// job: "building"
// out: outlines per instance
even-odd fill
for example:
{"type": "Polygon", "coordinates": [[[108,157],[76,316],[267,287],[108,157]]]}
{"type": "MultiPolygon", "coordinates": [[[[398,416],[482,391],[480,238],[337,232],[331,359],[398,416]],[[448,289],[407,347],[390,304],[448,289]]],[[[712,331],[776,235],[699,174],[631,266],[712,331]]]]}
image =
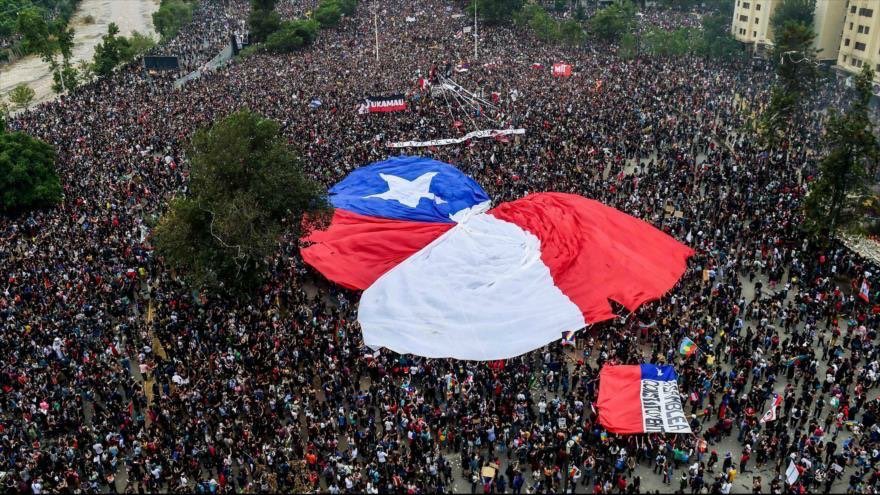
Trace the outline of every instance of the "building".
{"type": "MultiPolygon", "coordinates": [[[[736,40],[753,45],[755,53],[763,53],[772,45],[773,35],[770,20],[776,7],[781,4],[784,0],[735,0],[735,5],[731,31],[736,40]]],[[[847,13],[848,0],[817,0],[814,16],[814,28],[817,33],[815,44],[818,54],[818,59],[823,61],[837,62],[847,13]]],[[[862,0],[862,3],[872,3],[880,5],[880,0],[862,0]]]]}
{"type": "MultiPolygon", "coordinates": [[[[852,73],[858,72],[864,64],[869,64],[876,72],[880,72],[880,0],[849,0],[840,2],[847,5],[842,38],[840,44],[838,58],[835,68],[841,71],[852,73]]],[[[875,73],[875,81],[880,79],[875,73]]]]}
{"type": "Polygon", "coordinates": [[[772,30],[770,26],[770,18],[774,9],[783,0],[735,0],[735,5],[731,31],[734,37],[739,41],[753,45],[756,51],[761,51],[768,45],[772,45],[772,30]]]}

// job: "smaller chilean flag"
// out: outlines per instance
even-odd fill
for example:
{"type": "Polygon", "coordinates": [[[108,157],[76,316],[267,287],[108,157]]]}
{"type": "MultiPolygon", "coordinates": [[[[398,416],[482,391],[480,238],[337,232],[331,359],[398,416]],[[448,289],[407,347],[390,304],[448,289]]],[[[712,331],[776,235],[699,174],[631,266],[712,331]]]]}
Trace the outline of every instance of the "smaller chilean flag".
{"type": "Polygon", "coordinates": [[[865,302],[869,302],[870,296],[870,288],[867,279],[863,279],[860,289],[859,293],[859,297],[865,302]]]}
{"type": "Polygon", "coordinates": [[[597,402],[599,413],[599,423],[610,432],[621,434],[660,433],[692,433],[683,409],[677,382],[677,375],[671,365],[661,365],[643,364],[641,365],[607,365],[602,368],[599,377],[599,394],[597,402]]]}

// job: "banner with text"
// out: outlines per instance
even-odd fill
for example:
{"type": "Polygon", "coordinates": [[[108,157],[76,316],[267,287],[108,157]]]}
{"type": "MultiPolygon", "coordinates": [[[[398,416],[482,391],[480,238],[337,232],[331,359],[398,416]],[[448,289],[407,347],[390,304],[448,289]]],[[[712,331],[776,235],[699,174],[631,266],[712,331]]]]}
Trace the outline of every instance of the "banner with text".
{"type": "Polygon", "coordinates": [[[394,112],[406,110],[407,104],[404,95],[400,94],[385,96],[370,96],[365,99],[365,103],[369,112],[374,113],[394,112]]]}

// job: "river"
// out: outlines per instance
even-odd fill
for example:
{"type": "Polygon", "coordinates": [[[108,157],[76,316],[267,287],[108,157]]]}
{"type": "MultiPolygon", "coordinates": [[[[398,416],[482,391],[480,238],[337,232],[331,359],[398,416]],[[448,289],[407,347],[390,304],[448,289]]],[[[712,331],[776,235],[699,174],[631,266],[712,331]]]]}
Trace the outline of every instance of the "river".
{"type": "MultiPolygon", "coordinates": [[[[80,60],[92,60],[96,45],[107,32],[109,24],[114,22],[119,26],[120,34],[126,36],[135,31],[155,35],[152,22],[152,14],[158,9],[160,0],[82,0],[78,9],[71,21],[70,25],[75,31],[72,65],[76,66],[80,60]],[[86,22],[87,16],[91,16],[95,22],[86,22]]],[[[51,100],[56,96],[51,88],[53,80],[48,64],[36,56],[30,56],[0,68],[0,96],[4,96],[19,84],[25,83],[36,92],[35,103],[51,100]]]]}

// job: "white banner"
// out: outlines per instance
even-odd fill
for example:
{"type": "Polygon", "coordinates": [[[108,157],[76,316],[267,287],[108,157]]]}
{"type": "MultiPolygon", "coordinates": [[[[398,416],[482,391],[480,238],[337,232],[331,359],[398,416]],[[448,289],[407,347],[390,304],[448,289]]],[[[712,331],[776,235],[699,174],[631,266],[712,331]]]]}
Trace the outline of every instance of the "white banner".
{"type": "Polygon", "coordinates": [[[410,141],[389,143],[386,146],[390,148],[426,147],[431,146],[442,146],[461,143],[470,139],[489,138],[494,138],[498,136],[511,135],[525,135],[525,129],[503,129],[501,130],[491,129],[485,130],[473,131],[463,136],[456,138],[443,139],[427,141],[410,141]]]}
{"type": "Polygon", "coordinates": [[[649,433],[659,432],[670,433],[692,433],[682,406],[677,381],[673,380],[668,381],[643,379],[641,381],[641,404],[644,432],[649,433]]]}
{"type": "Polygon", "coordinates": [[[798,479],[800,473],[793,461],[791,461],[786,471],[786,480],[789,485],[793,485],[798,479]]]}

